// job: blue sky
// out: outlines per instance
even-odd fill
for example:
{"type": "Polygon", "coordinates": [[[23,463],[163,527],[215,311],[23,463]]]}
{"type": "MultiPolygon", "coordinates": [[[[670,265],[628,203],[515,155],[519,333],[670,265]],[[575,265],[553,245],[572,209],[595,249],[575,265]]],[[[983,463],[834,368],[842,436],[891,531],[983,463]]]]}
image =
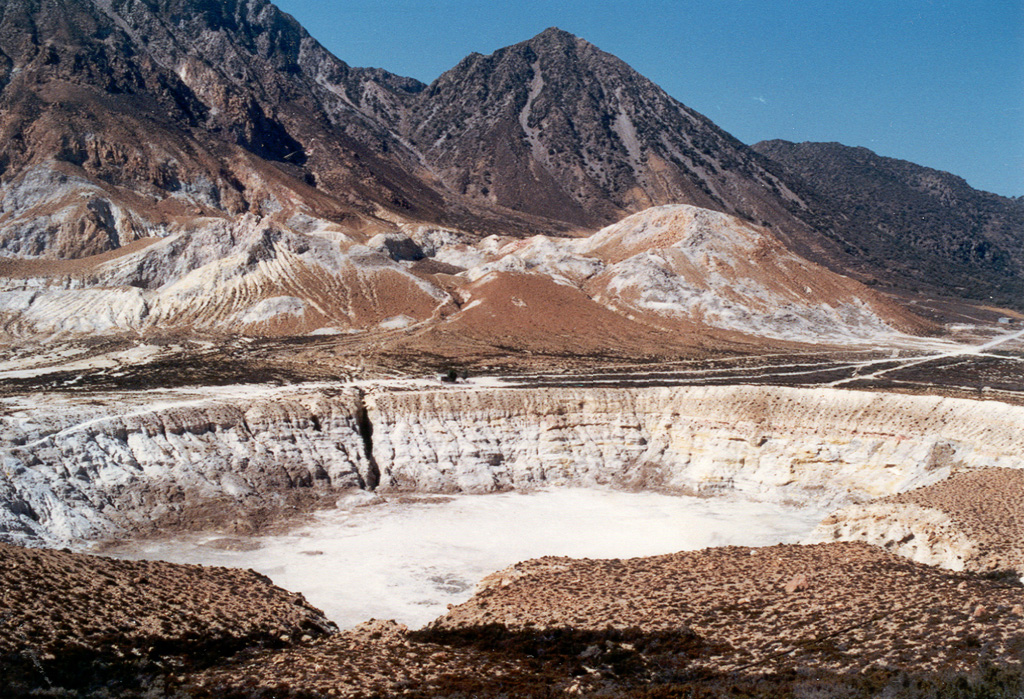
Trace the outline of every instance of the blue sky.
{"type": "Polygon", "coordinates": [[[774,137],[794,141],[835,141],[959,174],[976,188],[1011,196],[1024,195],[1024,0],[825,0],[785,2],[781,0],[656,0],[585,2],[581,0],[521,0],[517,3],[450,0],[428,2],[360,0],[274,0],[280,8],[296,17],[330,51],[351,65],[377,67],[430,82],[471,52],[487,53],[527,39],[550,26],[558,26],[623,59],[683,103],[702,113],[747,144],[774,137]]]}

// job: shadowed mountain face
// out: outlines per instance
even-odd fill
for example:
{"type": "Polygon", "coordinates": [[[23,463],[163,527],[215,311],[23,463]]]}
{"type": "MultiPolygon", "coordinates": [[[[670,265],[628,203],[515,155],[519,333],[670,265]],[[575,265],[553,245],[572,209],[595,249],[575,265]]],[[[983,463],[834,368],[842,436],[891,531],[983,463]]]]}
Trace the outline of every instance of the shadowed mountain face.
{"type": "Polygon", "coordinates": [[[753,148],[787,168],[786,179],[811,205],[808,221],[846,250],[846,265],[897,287],[925,290],[1018,306],[1024,293],[1024,201],[975,190],[957,176],[904,161],[876,155],[868,149],[848,147],[837,143],[794,143],[778,140],[756,143],[753,148]]]}

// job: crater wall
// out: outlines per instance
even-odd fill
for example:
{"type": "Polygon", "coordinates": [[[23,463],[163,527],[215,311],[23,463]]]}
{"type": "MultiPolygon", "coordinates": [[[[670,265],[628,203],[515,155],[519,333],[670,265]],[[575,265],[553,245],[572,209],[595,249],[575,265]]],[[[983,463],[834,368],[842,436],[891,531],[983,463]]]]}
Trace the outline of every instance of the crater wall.
{"type": "Polygon", "coordinates": [[[254,501],[270,493],[296,489],[362,488],[375,486],[376,476],[360,431],[361,395],[357,390],[262,390],[181,401],[165,395],[139,407],[140,395],[109,396],[89,402],[62,402],[29,412],[11,411],[2,419],[4,448],[0,455],[0,539],[53,544],[111,535],[165,517],[190,504],[222,498],[254,501]]]}
{"type": "Polygon", "coordinates": [[[759,497],[842,502],[872,499],[936,482],[957,469],[999,465],[1019,467],[1024,439],[1024,409],[1001,403],[832,389],[804,389],[762,386],[722,386],[637,389],[507,389],[480,391],[431,391],[377,394],[368,399],[368,410],[374,425],[374,456],[381,469],[381,489],[476,492],[555,485],[605,485],[676,490],[710,494],[733,491],[759,497]]]}
{"type": "Polygon", "coordinates": [[[1024,450],[1024,408],[996,402],[851,391],[753,386],[594,389],[447,388],[403,390],[318,385],[280,388],[240,387],[207,396],[123,394],[78,399],[35,397],[7,401],[0,419],[0,538],[28,543],[56,544],[117,535],[195,502],[220,500],[253,502],[282,491],[332,492],[355,488],[392,492],[485,492],[553,486],[604,486],[711,495],[734,493],[756,498],[841,507],[935,483],[956,472],[991,466],[1021,467],[1024,450]]]}

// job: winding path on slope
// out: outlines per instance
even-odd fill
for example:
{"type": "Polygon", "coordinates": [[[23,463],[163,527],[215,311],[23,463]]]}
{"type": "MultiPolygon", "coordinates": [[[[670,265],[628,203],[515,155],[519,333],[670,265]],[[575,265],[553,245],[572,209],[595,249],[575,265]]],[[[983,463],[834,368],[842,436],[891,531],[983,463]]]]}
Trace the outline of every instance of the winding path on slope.
{"type": "Polygon", "coordinates": [[[577,373],[533,373],[501,377],[506,384],[522,387],[641,387],[694,385],[773,384],[809,387],[882,388],[900,385],[910,389],[949,390],[974,394],[980,389],[1010,397],[1024,395],[1024,383],[1021,379],[1018,364],[1024,361],[1024,355],[994,353],[989,350],[1024,339],[1024,328],[979,343],[965,344],[944,340],[907,339],[913,341],[898,345],[862,346],[846,348],[793,350],[789,352],[661,362],[655,365],[640,363],[577,373]],[[938,363],[934,375],[898,378],[892,374],[930,363],[938,363]],[[953,366],[960,366],[956,373],[949,371],[953,366]],[[904,349],[909,356],[899,356],[904,349]]]}
{"type": "Polygon", "coordinates": [[[855,375],[826,384],[831,387],[836,387],[856,381],[876,379],[891,372],[930,362],[961,357],[969,355],[980,356],[999,356],[997,355],[986,355],[986,351],[1024,337],[1024,328],[1016,332],[1004,334],[978,345],[960,345],[950,350],[917,357],[911,357],[901,361],[897,358],[869,360],[852,366],[860,368],[881,364],[891,364],[896,362],[898,366],[890,366],[865,375],[855,375]]]}

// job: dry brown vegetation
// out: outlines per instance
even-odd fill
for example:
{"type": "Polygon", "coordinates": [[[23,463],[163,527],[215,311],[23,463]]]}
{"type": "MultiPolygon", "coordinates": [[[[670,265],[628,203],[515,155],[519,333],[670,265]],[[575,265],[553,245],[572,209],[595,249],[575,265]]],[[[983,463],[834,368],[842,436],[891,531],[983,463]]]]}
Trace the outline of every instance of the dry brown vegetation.
{"type": "Polygon", "coordinates": [[[276,588],[254,572],[148,562],[124,562],[66,552],[0,547],[2,690],[13,697],[30,691],[42,696],[285,696],[542,697],[584,695],[620,697],[821,696],[868,697],[1016,696],[1024,686],[1024,589],[1015,578],[951,573],[910,562],[868,545],[843,543],[811,546],[733,547],[626,560],[539,559],[515,565],[486,579],[475,596],[423,630],[411,632],[393,622],[372,621],[348,632],[331,634],[329,624],[300,597],[276,588]]]}
{"type": "Polygon", "coordinates": [[[1022,688],[1020,663],[1024,647],[1024,589],[1012,581],[954,574],[915,564],[860,543],[751,549],[734,547],[628,560],[576,560],[550,557],[522,563],[487,578],[476,595],[422,631],[411,632],[390,623],[375,623],[300,649],[258,653],[202,673],[195,684],[207,696],[253,696],[264,690],[283,696],[569,696],[660,697],[777,696],[885,696],[999,696],[1022,688]]]}

